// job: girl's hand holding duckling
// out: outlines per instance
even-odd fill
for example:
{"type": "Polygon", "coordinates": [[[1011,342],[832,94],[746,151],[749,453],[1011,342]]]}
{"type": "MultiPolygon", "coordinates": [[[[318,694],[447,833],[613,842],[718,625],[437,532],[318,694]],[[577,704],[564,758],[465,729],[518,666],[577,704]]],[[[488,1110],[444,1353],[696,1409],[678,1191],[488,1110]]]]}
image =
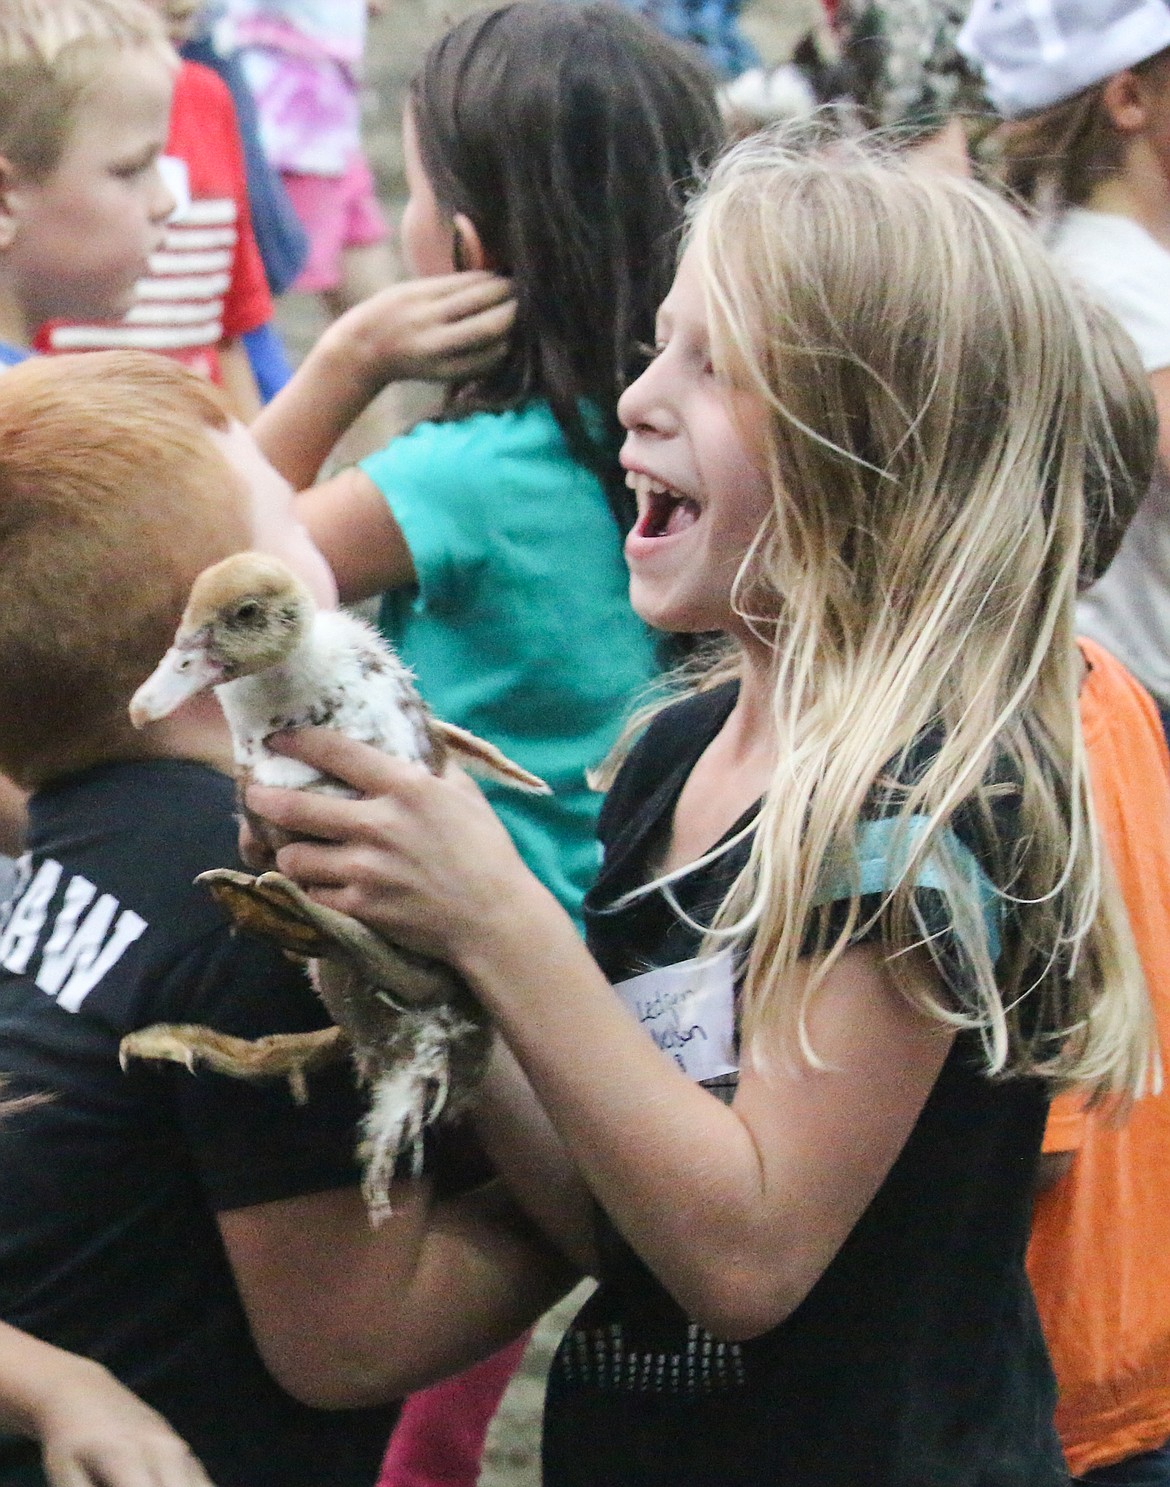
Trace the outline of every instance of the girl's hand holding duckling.
{"type": "Polygon", "coordinates": [[[562,915],[554,900],[525,867],[503,825],[470,778],[454,767],[443,777],[352,740],[332,729],[303,729],[268,741],[275,750],[309,763],[355,787],[365,798],[355,799],[251,786],[246,797],[249,809],[303,839],[279,850],[277,867],[309,891],[317,902],[358,918],[394,942],[443,960],[474,981],[473,963],[496,925],[505,932],[546,901],[550,913],[562,915]]]}

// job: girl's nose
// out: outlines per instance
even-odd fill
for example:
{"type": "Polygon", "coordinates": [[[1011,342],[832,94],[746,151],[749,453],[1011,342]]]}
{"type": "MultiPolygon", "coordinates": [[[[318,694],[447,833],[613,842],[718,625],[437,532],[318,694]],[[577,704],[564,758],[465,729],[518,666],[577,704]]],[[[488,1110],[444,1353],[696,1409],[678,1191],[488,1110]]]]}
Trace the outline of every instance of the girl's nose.
{"type": "Polygon", "coordinates": [[[637,422],[636,411],[638,399],[638,387],[643,378],[639,377],[625,389],[619,398],[617,409],[619,420],[625,429],[630,430],[634,428],[637,422]]]}
{"type": "Polygon", "coordinates": [[[617,409],[619,420],[628,431],[667,432],[672,422],[667,406],[659,393],[656,361],[651,363],[638,378],[623,392],[619,400],[617,409]]]}

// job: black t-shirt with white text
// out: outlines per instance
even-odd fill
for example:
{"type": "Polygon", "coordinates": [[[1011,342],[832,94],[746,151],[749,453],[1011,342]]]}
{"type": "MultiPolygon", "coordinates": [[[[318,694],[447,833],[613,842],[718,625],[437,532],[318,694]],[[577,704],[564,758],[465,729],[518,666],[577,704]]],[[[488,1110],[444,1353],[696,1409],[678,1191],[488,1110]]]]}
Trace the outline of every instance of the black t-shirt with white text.
{"type": "MultiPolygon", "coordinates": [[[[234,934],[195,874],[238,863],[232,780],[205,766],[178,760],[101,766],[36,794],[31,801],[29,847],[10,907],[0,918],[0,1072],[7,1095],[44,1094],[48,1099],[10,1114],[0,1130],[0,1317],[54,1344],[97,1359],[163,1414],[189,1442],[218,1487],[363,1487],[374,1481],[394,1410],[324,1411],[301,1406],[274,1383],[256,1352],[216,1224],[216,1213],[355,1184],[356,1125],[364,1106],[347,1063],[312,1078],[308,1103],[297,1106],[284,1080],[245,1083],[172,1065],[118,1064],[121,1036],[156,1021],[198,1023],[244,1037],[321,1028],[328,1021],[302,970],[258,937],[234,934]]],[[[0,1437],[0,1483],[26,1481],[36,1446],[0,1437]]]]}

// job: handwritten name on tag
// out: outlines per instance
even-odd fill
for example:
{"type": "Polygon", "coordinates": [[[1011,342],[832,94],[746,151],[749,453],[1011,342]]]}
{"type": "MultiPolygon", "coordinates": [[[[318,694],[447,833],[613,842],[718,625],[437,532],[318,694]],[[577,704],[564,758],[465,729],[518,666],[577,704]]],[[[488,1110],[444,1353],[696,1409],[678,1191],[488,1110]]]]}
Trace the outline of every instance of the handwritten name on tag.
{"type": "Polygon", "coordinates": [[[674,1060],[690,1078],[699,1081],[737,1072],[734,1041],[734,991],[731,954],[727,952],[707,959],[687,961],[641,974],[614,987],[619,997],[660,1049],[674,1060]]]}

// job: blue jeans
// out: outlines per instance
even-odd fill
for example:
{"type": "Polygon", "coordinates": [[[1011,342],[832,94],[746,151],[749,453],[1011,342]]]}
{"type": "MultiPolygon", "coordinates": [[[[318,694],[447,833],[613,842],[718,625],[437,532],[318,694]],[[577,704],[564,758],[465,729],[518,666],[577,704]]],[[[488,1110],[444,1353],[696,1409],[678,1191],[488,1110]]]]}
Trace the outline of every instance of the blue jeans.
{"type": "Polygon", "coordinates": [[[1084,1484],[1101,1484],[1106,1487],[1170,1487],[1170,1442],[1155,1450],[1137,1455],[1111,1465],[1093,1470],[1074,1480],[1084,1484]]]}

